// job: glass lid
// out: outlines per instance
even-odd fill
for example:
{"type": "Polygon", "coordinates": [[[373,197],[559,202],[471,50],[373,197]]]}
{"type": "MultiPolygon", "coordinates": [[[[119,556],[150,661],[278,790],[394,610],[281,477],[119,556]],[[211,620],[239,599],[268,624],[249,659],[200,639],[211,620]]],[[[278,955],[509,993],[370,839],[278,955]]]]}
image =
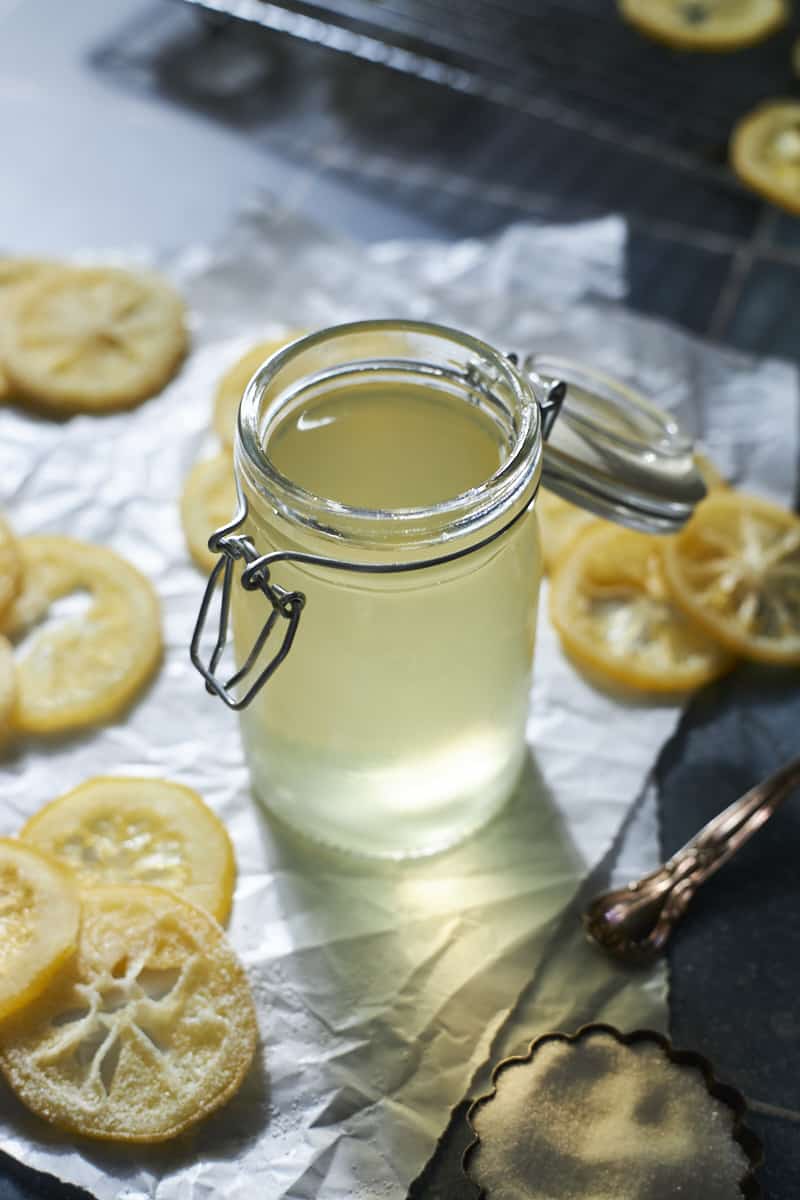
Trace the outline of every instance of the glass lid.
{"type": "Polygon", "coordinates": [[[707,491],[694,461],[692,442],[682,432],[676,422],[633,389],[579,363],[548,354],[529,355],[524,365],[538,391],[558,379],[566,384],[566,394],[547,441],[543,459],[543,484],[559,496],[604,517],[646,532],[672,533],[683,526],[707,491]]]}

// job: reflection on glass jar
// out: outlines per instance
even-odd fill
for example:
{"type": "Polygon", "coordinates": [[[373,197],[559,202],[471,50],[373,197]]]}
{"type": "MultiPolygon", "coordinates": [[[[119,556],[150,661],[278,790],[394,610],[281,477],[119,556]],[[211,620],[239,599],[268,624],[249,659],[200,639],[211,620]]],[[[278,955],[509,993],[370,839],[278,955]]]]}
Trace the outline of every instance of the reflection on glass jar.
{"type": "MultiPolygon", "coordinates": [[[[305,339],[272,358],[252,381],[242,404],[236,454],[237,479],[248,510],[242,530],[260,556],[276,551],[334,560],[337,565],[283,560],[270,570],[273,583],[305,595],[305,607],[289,655],[241,714],[254,789],[269,810],[313,838],[353,851],[390,857],[427,854],[453,844],[486,822],[509,797],[522,765],[541,564],[533,501],[541,469],[540,413],[528,380],[488,346],[464,335],[420,323],[376,322],[335,328],[305,339]]],[[[264,594],[233,587],[232,616],[237,662],[244,665],[270,611],[264,594]]]]}

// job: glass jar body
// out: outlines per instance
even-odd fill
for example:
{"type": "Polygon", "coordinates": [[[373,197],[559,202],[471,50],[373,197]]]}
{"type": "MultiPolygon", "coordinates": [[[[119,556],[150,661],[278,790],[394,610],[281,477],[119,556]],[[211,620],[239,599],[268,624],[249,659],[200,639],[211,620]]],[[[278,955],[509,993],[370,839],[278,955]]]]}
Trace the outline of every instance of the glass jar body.
{"type": "MultiPolygon", "coordinates": [[[[472,489],[459,503],[387,514],[344,509],[336,503],[296,495],[270,469],[263,472],[241,444],[237,445],[237,481],[248,512],[242,530],[260,555],[280,553],[351,562],[352,570],[311,562],[283,561],[274,568],[274,582],[307,598],[298,631],[288,656],[240,716],[255,792],[271,812],[309,837],[354,852],[393,858],[430,854],[452,845],[482,826],[507,801],[522,768],[541,565],[537,524],[532,505],[537,483],[538,408],[520,376],[518,396],[504,392],[506,462],[495,481],[472,489]]],[[[235,588],[231,599],[236,662],[244,664],[266,620],[264,595],[235,588]]],[[[279,367],[252,400],[253,429],[269,450],[270,415],[295,402],[274,388],[279,367]]],[[[447,403],[476,402],[471,387],[453,385],[447,403]]],[[[291,396],[305,387],[302,370],[293,360],[291,396]]],[[[407,365],[391,369],[394,382],[404,373],[412,383],[420,374],[407,365]]],[[[333,348],[325,369],[354,351],[348,346],[333,348]]],[[[471,342],[464,360],[475,364],[475,347],[471,342]]],[[[388,332],[383,328],[380,341],[385,355],[388,332]]],[[[426,371],[434,356],[426,343],[426,371]]],[[[452,348],[443,356],[452,365],[452,348]]]]}
{"type": "MultiPolygon", "coordinates": [[[[497,542],[461,561],[408,574],[371,577],[297,567],[282,569],[281,586],[302,591],[308,598],[296,640],[287,659],[240,717],[255,791],[271,811],[311,837],[349,850],[388,857],[428,854],[452,845],[480,827],[503,805],[513,789],[523,761],[541,565],[536,517],[531,511],[497,542]]],[[[237,588],[233,597],[233,623],[238,661],[243,662],[264,621],[264,597],[237,588]]],[[[272,530],[251,519],[245,527],[256,546],[276,548],[272,530]]]]}

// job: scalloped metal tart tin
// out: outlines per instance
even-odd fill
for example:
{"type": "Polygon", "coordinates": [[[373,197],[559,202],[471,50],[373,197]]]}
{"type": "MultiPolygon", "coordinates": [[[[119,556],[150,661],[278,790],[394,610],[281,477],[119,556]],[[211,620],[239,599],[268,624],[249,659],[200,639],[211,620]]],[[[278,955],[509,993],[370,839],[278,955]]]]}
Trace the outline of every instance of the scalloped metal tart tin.
{"type": "Polygon", "coordinates": [[[552,1033],[534,1040],[526,1055],[503,1060],[494,1070],[492,1091],[472,1103],[467,1116],[474,1137],[463,1157],[463,1171],[485,1200],[668,1200],[702,1196],[704,1200],[758,1200],[763,1196],[754,1172],[763,1160],[761,1141],[744,1125],[745,1101],[740,1092],[717,1079],[710,1062],[698,1053],[674,1049],[668,1039],[654,1031],[640,1030],[625,1034],[608,1025],[592,1024],[571,1035],[552,1033]]]}

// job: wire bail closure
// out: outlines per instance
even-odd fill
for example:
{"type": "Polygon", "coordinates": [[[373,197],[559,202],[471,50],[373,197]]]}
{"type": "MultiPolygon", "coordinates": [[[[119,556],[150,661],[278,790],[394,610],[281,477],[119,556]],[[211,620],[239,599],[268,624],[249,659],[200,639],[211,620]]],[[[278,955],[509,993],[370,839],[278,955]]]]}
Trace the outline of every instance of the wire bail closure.
{"type": "Polygon", "coordinates": [[[287,656],[294,641],[306,596],[300,592],[289,592],[270,581],[270,555],[259,556],[250,538],[237,532],[247,517],[247,502],[240,493],[238,511],[230,523],[214,532],[209,540],[209,549],[221,555],[211,573],[203,595],[190,647],[191,661],[204,678],[207,692],[219,697],[229,708],[238,711],[246,707],[287,656]],[[234,566],[239,559],[246,563],[239,583],[246,591],[261,591],[269,602],[272,610],[244,663],[225,683],[214,674],[227,645],[234,566]],[[244,694],[236,698],[232,691],[253,669],[267,641],[279,620],[287,622],[280,647],[244,694]],[[222,589],[217,638],[207,666],[200,657],[200,644],[207,620],[209,607],[221,575],[222,589]]]}
{"type": "MultiPolygon", "coordinates": [[[[208,579],[199,610],[190,646],[190,660],[205,680],[206,691],[217,696],[232,710],[239,711],[247,707],[289,654],[297,632],[306,597],[303,592],[286,590],[271,580],[271,567],[278,562],[291,562],[353,572],[376,574],[401,573],[447,564],[479,551],[503,535],[529,511],[535,496],[502,527],[469,547],[419,562],[371,564],[338,559],[288,550],[259,555],[250,537],[239,532],[248,514],[247,500],[239,489],[237,511],[231,522],[215,531],[208,540],[209,549],[220,556],[208,579]],[[239,584],[245,591],[260,591],[269,603],[271,611],[243,664],[225,682],[215,674],[228,643],[234,566],[239,560],[244,562],[239,584]],[[220,583],[222,588],[216,641],[207,663],[201,658],[200,647],[215,590],[220,583]],[[237,696],[234,691],[253,671],[270,636],[281,621],[285,623],[281,645],[243,694],[237,696]]],[[[535,388],[545,390],[538,402],[542,421],[542,441],[547,439],[557,418],[567,391],[566,384],[558,380],[546,380],[528,371],[535,388]]],[[[516,367],[518,356],[510,353],[508,358],[516,367]]]]}

